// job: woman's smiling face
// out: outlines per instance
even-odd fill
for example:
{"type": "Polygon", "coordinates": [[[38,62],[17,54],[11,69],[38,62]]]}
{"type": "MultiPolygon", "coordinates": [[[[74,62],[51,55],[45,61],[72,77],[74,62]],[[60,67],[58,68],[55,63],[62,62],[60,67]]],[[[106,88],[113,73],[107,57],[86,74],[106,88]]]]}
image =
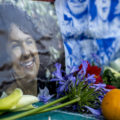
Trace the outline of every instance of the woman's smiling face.
{"type": "Polygon", "coordinates": [[[19,29],[19,27],[14,24],[12,24],[10,30],[8,44],[8,52],[11,57],[11,58],[13,62],[13,69],[18,78],[25,78],[32,79],[36,78],[39,68],[40,61],[39,58],[38,52],[35,41],[33,39],[29,34],[25,33],[19,29]]]}
{"type": "Polygon", "coordinates": [[[77,15],[81,14],[82,13],[86,10],[88,4],[88,0],[67,0],[67,3],[72,13],[72,14],[77,15]]]}
{"type": "Polygon", "coordinates": [[[95,2],[97,9],[98,15],[99,15],[101,19],[106,20],[107,20],[110,10],[111,2],[111,0],[96,0],[95,2]]]}

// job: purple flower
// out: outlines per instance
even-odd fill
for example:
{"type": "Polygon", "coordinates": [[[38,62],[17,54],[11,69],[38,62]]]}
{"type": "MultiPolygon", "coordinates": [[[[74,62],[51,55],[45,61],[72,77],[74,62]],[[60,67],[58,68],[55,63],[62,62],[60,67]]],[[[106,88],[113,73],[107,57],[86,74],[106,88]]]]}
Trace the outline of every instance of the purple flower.
{"type": "Polygon", "coordinates": [[[90,86],[94,88],[96,89],[94,90],[105,89],[106,85],[107,84],[101,83],[97,84],[93,84],[93,86],[90,86]]]}
{"type": "Polygon", "coordinates": [[[55,64],[56,68],[56,71],[52,74],[54,74],[55,78],[54,78],[49,81],[56,81],[58,85],[57,92],[59,94],[60,94],[65,91],[67,91],[70,85],[76,86],[75,85],[76,79],[73,74],[77,69],[76,70],[76,66],[74,69],[70,69],[72,70],[70,74],[66,75],[66,73],[63,78],[62,73],[63,71],[61,69],[61,64],[57,63],[55,64]]]}
{"type": "Polygon", "coordinates": [[[71,82],[73,86],[74,87],[75,87],[76,79],[75,75],[74,77],[73,74],[71,74],[67,76],[69,81],[71,81],[71,82]]]}
{"type": "Polygon", "coordinates": [[[49,101],[54,95],[50,95],[49,92],[48,88],[46,87],[43,89],[38,88],[40,89],[40,93],[38,95],[39,100],[45,103],[49,101]]]}
{"type": "Polygon", "coordinates": [[[57,63],[55,64],[56,70],[53,74],[55,75],[53,76],[57,76],[55,77],[62,80],[63,79],[61,69],[61,64],[57,63]]]}
{"type": "Polygon", "coordinates": [[[75,65],[71,67],[70,66],[66,66],[69,68],[70,73],[68,74],[73,74],[75,72],[79,70],[78,66],[75,66],[75,65]]]}
{"type": "Polygon", "coordinates": [[[62,77],[62,75],[61,64],[57,63],[55,64],[56,70],[53,74],[54,74],[55,78],[54,78],[49,81],[57,81],[58,83],[57,93],[59,93],[63,92],[66,87],[68,83],[66,79],[64,78],[66,77],[62,77]]]}
{"type": "Polygon", "coordinates": [[[59,83],[59,87],[57,89],[57,93],[59,93],[59,94],[65,91],[67,91],[70,83],[70,80],[63,80],[65,81],[60,81],[59,83]]]}
{"type": "Polygon", "coordinates": [[[88,65],[87,61],[82,61],[82,68],[84,76],[86,75],[86,73],[88,65]]]}
{"type": "Polygon", "coordinates": [[[104,97],[103,95],[102,95],[98,97],[99,100],[102,104],[102,101],[104,97]]]}
{"type": "Polygon", "coordinates": [[[94,109],[88,106],[85,106],[92,114],[97,116],[101,115],[101,109],[94,109]]]}
{"type": "Polygon", "coordinates": [[[94,74],[90,75],[88,74],[87,78],[86,76],[86,82],[87,80],[88,84],[95,83],[96,79],[94,76],[96,76],[94,74]]]}
{"type": "Polygon", "coordinates": [[[85,75],[83,74],[83,70],[81,69],[78,73],[77,77],[78,79],[77,84],[78,86],[79,82],[83,80],[84,78],[85,80],[85,75]]]}
{"type": "Polygon", "coordinates": [[[81,63],[82,67],[78,73],[79,78],[82,74],[83,77],[82,78],[86,75],[86,73],[88,65],[87,61],[82,61],[82,65],[81,63]]]}
{"type": "Polygon", "coordinates": [[[86,74],[88,65],[87,61],[82,61],[82,67],[78,73],[79,82],[77,82],[78,85],[80,81],[85,80],[88,84],[95,83],[96,79],[94,76],[96,76],[94,74],[90,75],[91,74],[87,74],[87,77],[86,74]]]}
{"type": "Polygon", "coordinates": [[[77,110],[77,105],[73,105],[72,107],[74,111],[77,110]]]}

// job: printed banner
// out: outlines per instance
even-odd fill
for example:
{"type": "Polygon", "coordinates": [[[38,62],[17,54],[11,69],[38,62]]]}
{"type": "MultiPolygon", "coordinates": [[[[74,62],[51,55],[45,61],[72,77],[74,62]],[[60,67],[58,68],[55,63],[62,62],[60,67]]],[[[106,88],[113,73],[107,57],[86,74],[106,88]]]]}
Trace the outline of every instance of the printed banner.
{"type": "Polygon", "coordinates": [[[87,60],[91,62],[95,61],[101,65],[109,65],[110,61],[112,61],[120,57],[120,44],[119,46],[120,40],[120,0],[56,0],[55,4],[56,8],[56,12],[57,14],[60,27],[64,43],[65,53],[66,63],[66,70],[69,71],[68,67],[67,66],[78,66],[81,62],[82,59],[87,60]]]}

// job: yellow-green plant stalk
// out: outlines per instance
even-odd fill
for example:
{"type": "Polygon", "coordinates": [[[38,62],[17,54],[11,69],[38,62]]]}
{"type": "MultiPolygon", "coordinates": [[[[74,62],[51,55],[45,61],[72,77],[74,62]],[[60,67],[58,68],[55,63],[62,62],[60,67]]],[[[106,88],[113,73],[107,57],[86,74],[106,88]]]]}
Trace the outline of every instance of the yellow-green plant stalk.
{"type": "Polygon", "coordinates": [[[18,102],[19,101],[23,94],[22,90],[18,88],[16,88],[11,94],[6,97],[0,99],[0,110],[6,110],[4,111],[9,110],[13,108],[14,108],[14,107],[18,102]]]}
{"type": "Polygon", "coordinates": [[[64,96],[64,97],[58,99],[54,101],[49,103],[37,108],[24,112],[10,117],[2,118],[4,119],[1,118],[0,120],[13,120],[23,117],[30,115],[35,114],[45,109],[46,108],[56,104],[65,100],[69,97],[68,96],[64,96]]]}
{"type": "Polygon", "coordinates": [[[11,94],[7,96],[0,99],[0,115],[4,113],[9,111],[13,112],[20,111],[30,110],[36,108],[31,104],[38,102],[39,100],[36,96],[30,95],[23,95],[23,93],[21,89],[17,88],[11,93],[11,94]]]}
{"type": "Polygon", "coordinates": [[[24,111],[31,110],[35,108],[37,108],[31,104],[31,105],[24,106],[24,107],[11,110],[11,112],[15,112],[24,111]]]}
{"type": "Polygon", "coordinates": [[[28,105],[33,105],[31,104],[38,102],[39,100],[36,96],[30,95],[23,95],[18,102],[12,109],[12,110],[16,110],[21,108],[29,106],[28,109],[30,106],[28,105]]]}

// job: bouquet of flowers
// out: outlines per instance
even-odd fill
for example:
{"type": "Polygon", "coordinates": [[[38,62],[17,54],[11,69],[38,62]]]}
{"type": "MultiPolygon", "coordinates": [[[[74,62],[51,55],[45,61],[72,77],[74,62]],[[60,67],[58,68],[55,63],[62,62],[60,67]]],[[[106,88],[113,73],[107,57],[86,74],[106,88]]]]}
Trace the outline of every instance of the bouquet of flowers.
{"type": "Polygon", "coordinates": [[[57,63],[55,65],[56,69],[53,74],[53,79],[52,77],[51,82],[55,81],[56,83],[57,88],[56,91],[57,92],[56,99],[51,102],[47,102],[55,95],[49,95],[49,92],[47,88],[46,87],[43,91],[42,89],[41,92],[38,96],[39,100],[45,102],[46,104],[40,107],[35,108],[19,114],[9,117],[2,119],[4,120],[11,119],[11,120],[23,117],[30,115],[46,112],[57,109],[62,108],[66,106],[68,106],[74,110],[72,111],[77,111],[81,113],[91,113],[98,116],[102,114],[101,109],[101,104],[102,100],[104,97],[104,95],[112,89],[115,88],[114,86],[105,84],[103,81],[101,73],[101,68],[95,65],[91,65],[88,61],[82,61],[81,65],[77,68],[75,67],[71,68],[71,72],[68,74],[65,73],[65,71],[61,70],[61,64],[57,63]]]}

